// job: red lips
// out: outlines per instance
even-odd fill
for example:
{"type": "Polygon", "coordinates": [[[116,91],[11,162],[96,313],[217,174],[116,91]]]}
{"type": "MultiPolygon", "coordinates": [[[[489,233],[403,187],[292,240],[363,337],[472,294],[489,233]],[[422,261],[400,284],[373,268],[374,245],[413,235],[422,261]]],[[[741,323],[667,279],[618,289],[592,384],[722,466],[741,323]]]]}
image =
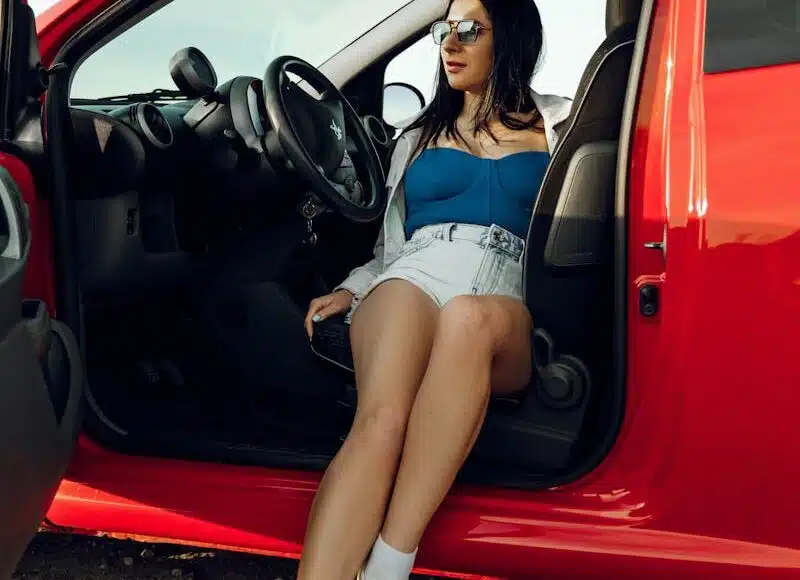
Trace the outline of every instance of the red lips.
{"type": "Polygon", "coordinates": [[[456,61],[449,60],[445,62],[445,66],[448,72],[457,72],[465,68],[466,64],[456,61]]]}

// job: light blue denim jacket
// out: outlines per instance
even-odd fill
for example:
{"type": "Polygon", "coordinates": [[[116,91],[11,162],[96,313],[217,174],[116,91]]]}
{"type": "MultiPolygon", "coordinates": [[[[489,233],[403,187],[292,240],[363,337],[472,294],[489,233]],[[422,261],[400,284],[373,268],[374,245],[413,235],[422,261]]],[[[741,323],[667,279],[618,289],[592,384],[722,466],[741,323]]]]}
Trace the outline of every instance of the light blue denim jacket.
{"type": "MultiPolygon", "coordinates": [[[[415,129],[404,133],[399,137],[392,156],[386,182],[388,193],[387,207],[383,220],[383,224],[374,248],[374,258],[365,264],[352,270],[348,276],[335,290],[345,289],[357,296],[362,294],[374,279],[396,260],[402,247],[406,241],[404,225],[406,220],[403,178],[407,168],[413,160],[412,155],[421,137],[422,129],[415,129]]],[[[572,103],[570,99],[553,95],[541,95],[532,91],[534,101],[542,117],[549,151],[553,152],[559,136],[556,126],[568,118],[572,103]]]]}

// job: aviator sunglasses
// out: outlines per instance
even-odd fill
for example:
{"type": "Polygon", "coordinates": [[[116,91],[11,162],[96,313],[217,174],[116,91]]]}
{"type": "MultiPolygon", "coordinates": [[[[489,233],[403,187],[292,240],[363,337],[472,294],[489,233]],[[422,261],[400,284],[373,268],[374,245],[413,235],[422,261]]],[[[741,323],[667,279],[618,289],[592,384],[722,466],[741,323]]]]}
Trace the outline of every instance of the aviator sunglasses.
{"type": "Polygon", "coordinates": [[[459,44],[471,44],[475,43],[479,36],[481,30],[491,30],[474,20],[469,19],[457,21],[437,21],[431,26],[430,30],[435,44],[441,45],[450,34],[455,30],[457,40],[459,44]]]}

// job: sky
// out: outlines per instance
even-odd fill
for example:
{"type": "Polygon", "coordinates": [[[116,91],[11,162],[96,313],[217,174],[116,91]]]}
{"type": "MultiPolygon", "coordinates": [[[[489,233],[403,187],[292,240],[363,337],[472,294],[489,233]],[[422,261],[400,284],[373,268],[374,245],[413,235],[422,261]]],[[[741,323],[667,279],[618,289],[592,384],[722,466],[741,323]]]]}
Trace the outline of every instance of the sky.
{"type": "MultiPolygon", "coordinates": [[[[184,46],[197,46],[211,59],[221,82],[241,74],[261,77],[268,63],[279,54],[293,54],[319,64],[408,0],[175,0],[89,57],[75,74],[71,94],[75,97],[96,97],[174,87],[168,72],[168,62],[173,53],[184,46]]],[[[537,0],[545,31],[545,52],[532,86],[539,92],[573,96],[585,65],[604,37],[605,0],[537,0]]],[[[386,82],[405,81],[419,88],[427,98],[431,95],[437,62],[437,48],[427,36],[395,59],[387,69],[386,82]]],[[[36,13],[53,4],[55,0],[28,0],[36,13]]]]}

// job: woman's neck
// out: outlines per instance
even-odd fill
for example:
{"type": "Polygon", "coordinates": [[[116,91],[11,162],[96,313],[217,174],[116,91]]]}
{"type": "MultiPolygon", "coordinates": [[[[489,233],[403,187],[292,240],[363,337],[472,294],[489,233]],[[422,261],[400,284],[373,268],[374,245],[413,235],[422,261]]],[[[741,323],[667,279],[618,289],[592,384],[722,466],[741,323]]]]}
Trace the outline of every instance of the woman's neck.
{"type": "Polygon", "coordinates": [[[462,116],[466,118],[474,118],[476,113],[479,108],[484,97],[484,92],[478,92],[464,91],[464,103],[462,111],[462,116]]]}

